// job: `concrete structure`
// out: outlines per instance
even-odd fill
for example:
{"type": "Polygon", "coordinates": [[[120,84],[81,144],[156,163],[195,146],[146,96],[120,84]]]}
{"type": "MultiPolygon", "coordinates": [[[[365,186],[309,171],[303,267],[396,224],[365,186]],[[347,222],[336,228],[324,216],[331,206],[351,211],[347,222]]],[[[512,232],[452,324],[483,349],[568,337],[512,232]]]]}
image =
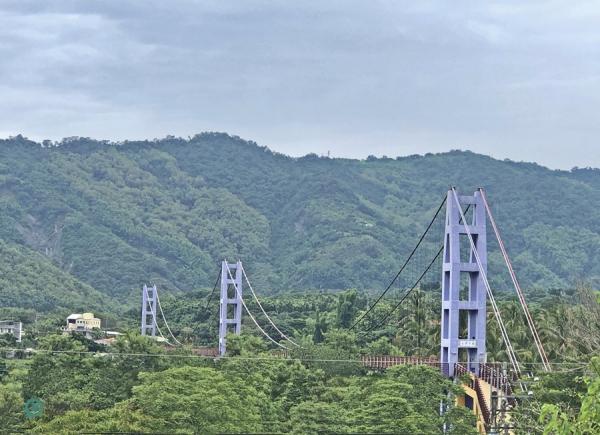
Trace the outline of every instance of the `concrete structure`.
{"type": "Polygon", "coordinates": [[[4,321],[0,321],[0,334],[9,334],[15,337],[17,342],[22,342],[22,322],[19,321],[7,320],[4,321]]]}
{"type": "Polygon", "coordinates": [[[141,323],[141,335],[148,335],[154,337],[156,336],[156,324],[157,302],[157,286],[148,287],[144,284],[142,291],[142,300],[141,323]]]}
{"type": "Polygon", "coordinates": [[[101,325],[101,320],[95,317],[93,313],[87,312],[89,313],[77,314],[72,314],[67,317],[67,324],[65,330],[68,332],[88,332],[94,329],[100,329],[101,325]]]}
{"type": "Polygon", "coordinates": [[[219,332],[219,355],[223,356],[226,352],[226,334],[232,332],[236,334],[241,334],[242,304],[242,287],[243,271],[241,262],[233,263],[228,263],[223,260],[221,275],[220,309],[219,332]]]}
{"type": "MultiPolygon", "coordinates": [[[[441,355],[440,360],[447,375],[453,378],[457,362],[465,363],[469,371],[476,373],[480,363],[486,362],[486,289],[475,258],[452,191],[450,190],[447,197],[443,260],[441,334],[441,355]]],[[[473,196],[459,196],[459,201],[463,210],[469,209],[465,216],[484,270],[487,274],[486,213],[481,194],[478,190],[473,196]]]]}
{"type": "Polygon", "coordinates": [[[464,365],[458,364],[455,370],[455,376],[461,376],[463,393],[456,396],[456,405],[468,408],[477,418],[477,429],[480,434],[495,433],[502,433],[513,434],[514,427],[511,417],[512,411],[517,404],[511,384],[504,369],[499,368],[499,364],[480,364],[479,373],[474,373],[468,370],[464,365]]]}

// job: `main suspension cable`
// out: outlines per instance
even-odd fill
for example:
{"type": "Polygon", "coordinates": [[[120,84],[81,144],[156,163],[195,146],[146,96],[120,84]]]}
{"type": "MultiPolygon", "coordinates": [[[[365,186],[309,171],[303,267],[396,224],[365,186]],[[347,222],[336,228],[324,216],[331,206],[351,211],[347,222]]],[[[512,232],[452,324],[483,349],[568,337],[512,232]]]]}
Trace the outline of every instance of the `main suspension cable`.
{"type": "MultiPolygon", "coordinates": [[[[157,321],[155,309],[155,305],[154,304],[151,310],[152,315],[154,324],[155,325],[160,336],[167,344],[172,345],[164,336],[159,326],[157,321]]],[[[149,299],[149,294],[146,287],[144,285],[143,289],[145,293],[146,298],[149,299]]],[[[156,292],[155,297],[158,293],[156,292]]]]}
{"type": "Polygon", "coordinates": [[[158,306],[162,317],[166,327],[170,335],[176,343],[182,346],[183,346],[183,343],[182,343],[175,337],[170,328],[167,321],[163,311],[159,296],[158,291],[156,291],[156,297],[158,306]]]}
{"type": "Polygon", "coordinates": [[[428,225],[425,231],[421,236],[416,245],[398,272],[383,292],[379,296],[373,304],[367,310],[367,311],[360,316],[349,329],[352,330],[361,322],[361,320],[367,316],[381,300],[391,288],[396,281],[404,270],[420,246],[424,239],[427,234],[433,225],[443,207],[447,199],[445,195],[434,216],[428,225]]]}
{"type": "Polygon", "coordinates": [[[506,265],[524,313],[530,330],[532,334],[536,347],[546,371],[551,371],[551,367],[548,358],[537,330],[532,316],[530,312],[523,292],[518,281],[511,262],[492,213],[485,192],[483,188],[479,188],[487,214],[492,225],[495,235],[500,247],[506,265]]]}
{"type": "Polygon", "coordinates": [[[221,277],[221,273],[218,273],[217,278],[214,285],[212,290],[207,301],[207,303],[204,310],[205,311],[207,310],[217,287],[220,281],[221,277]]]}
{"type": "Polygon", "coordinates": [[[264,309],[255,292],[246,274],[244,267],[242,265],[242,272],[245,279],[252,294],[254,299],[262,312],[273,327],[281,336],[283,338],[289,342],[293,345],[297,347],[302,347],[285,335],[276,325],[269,316],[264,309]]]}
{"type": "Polygon", "coordinates": [[[482,279],[492,306],[493,311],[496,319],[503,339],[507,348],[507,353],[514,370],[520,376],[520,370],[516,355],[507,332],[499,310],[487,278],[487,275],[485,271],[474,241],[472,234],[466,219],[455,188],[452,186],[452,194],[462,219],[465,232],[467,234],[471,248],[472,253],[475,258],[482,279]]]}
{"type": "MultiPolygon", "coordinates": [[[[372,326],[362,332],[364,333],[368,332],[383,325],[389,316],[397,309],[412,292],[423,279],[439,257],[443,251],[444,247],[443,243],[437,253],[417,280],[412,287],[401,299],[393,309],[378,323],[374,326],[372,326]]],[[[471,205],[467,205],[466,211],[468,211],[471,205]]],[[[462,223],[462,219],[460,222],[462,223]]]]}

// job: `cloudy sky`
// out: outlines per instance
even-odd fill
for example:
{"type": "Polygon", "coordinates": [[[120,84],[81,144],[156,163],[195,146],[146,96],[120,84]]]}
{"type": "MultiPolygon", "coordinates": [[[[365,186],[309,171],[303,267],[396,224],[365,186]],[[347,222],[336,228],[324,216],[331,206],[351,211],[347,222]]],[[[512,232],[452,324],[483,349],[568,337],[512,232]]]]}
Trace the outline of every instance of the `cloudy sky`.
{"type": "Polygon", "coordinates": [[[292,155],[330,152],[334,156],[365,157],[370,154],[394,156],[462,148],[513,160],[536,161],[551,167],[600,166],[600,5],[595,1],[403,1],[348,1],[104,0],[56,1],[0,0],[0,138],[19,133],[35,139],[87,136],[106,139],[155,138],[169,134],[185,137],[201,131],[226,131],[292,155]]]}

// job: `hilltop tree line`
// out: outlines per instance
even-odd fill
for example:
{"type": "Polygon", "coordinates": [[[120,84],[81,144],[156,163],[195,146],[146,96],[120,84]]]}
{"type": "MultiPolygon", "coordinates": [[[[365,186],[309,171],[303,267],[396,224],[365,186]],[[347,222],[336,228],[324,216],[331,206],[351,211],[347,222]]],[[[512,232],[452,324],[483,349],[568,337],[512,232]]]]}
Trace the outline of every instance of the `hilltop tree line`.
{"type": "MultiPolygon", "coordinates": [[[[227,134],[205,133],[186,139],[170,137],[161,140],[115,143],[79,138],[41,144],[17,136],[0,142],[0,249],[11,255],[0,255],[0,268],[11,269],[11,256],[22,263],[38,263],[36,275],[0,281],[0,306],[49,312],[56,308],[85,308],[80,297],[65,297],[72,287],[59,285],[68,275],[71,283],[86,291],[89,309],[109,311],[109,300],[120,306],[130,307],[137,299],[141,283],[155,281],[169,292],[188,292],[212,285],[221,259],[242,259],[259,287],[271,293],[295,290],[341,290],[350,288],[371,291],[383,288],[412,248],[451,184],[468,193],[480,186],[485,186],[523,286],[529,290],[567,288],[583,277],[595,284],[599,275],[600,235],[600,170],[552,171],[534,164],[509,162],[461,151],[391,159],[370,158],[364,161],[318,157],[291,158],[227,134]]],[[[509,289],[509,280],[496,247],[490,236],[490,279],[497,290],[509,289]]],[[[427,240],[429,250],[441,243],[441,229],[436,239],[427,240]]]]}

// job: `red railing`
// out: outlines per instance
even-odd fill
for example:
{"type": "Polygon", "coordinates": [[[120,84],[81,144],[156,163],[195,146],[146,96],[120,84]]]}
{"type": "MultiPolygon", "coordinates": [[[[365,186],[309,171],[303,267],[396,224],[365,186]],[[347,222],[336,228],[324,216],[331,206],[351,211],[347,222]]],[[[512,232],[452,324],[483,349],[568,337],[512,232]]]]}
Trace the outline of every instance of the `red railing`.
{"type": "Polygon", "coordinates": [[[461,364],[456,364],[454,372],[455,376],[460,377],[460,376],[469,375],[469,380],[466,385],[476,392],[478,404],[482,415],[484,419],[485,424],[489,424],[491,416],[490,410],[481,386],[479,378],[465,366],[461,364]]]}
{"type": "Polygon", "coordinates": [[[513,396],[513,391],[511,381],[505,373],[502,367],[496,364],[490,363],[483,364],[479,364],[479,369],[477,374],[479,378],[485,381],[495,388],[503,392],[507,396],[513,396]]]}
{"type": "Polygon", "coordinates": [[[478,402],[486,425],[490,424],[491,420],[491,413],[480,384],[480,380],[476,377],[474,380],[474,389],[477,395],[478,402]]]}
{"type": "MultiPolygon", "coordinates": [[[[458,377],[466,375],[473,375],[473,373],[468,370],[464,365],[460,364],[455,364],[454,375],[456,377],[458,377]]],[[[468,386],[473,389],[475,388],[474,381],[471,377],[469,377],[470,381],[470,382],[468,386]]]]}
{"type": "Polygon", "coordinates": [[[364,366],[373,369],[386,369],[393,366],[400,365],[424,365],[432,367],[439,368],[440,364],[438,359],[434,357],[399,356],[377,355],[374,356],[366,355],[361,357],[361,361],[364,366]]]}

